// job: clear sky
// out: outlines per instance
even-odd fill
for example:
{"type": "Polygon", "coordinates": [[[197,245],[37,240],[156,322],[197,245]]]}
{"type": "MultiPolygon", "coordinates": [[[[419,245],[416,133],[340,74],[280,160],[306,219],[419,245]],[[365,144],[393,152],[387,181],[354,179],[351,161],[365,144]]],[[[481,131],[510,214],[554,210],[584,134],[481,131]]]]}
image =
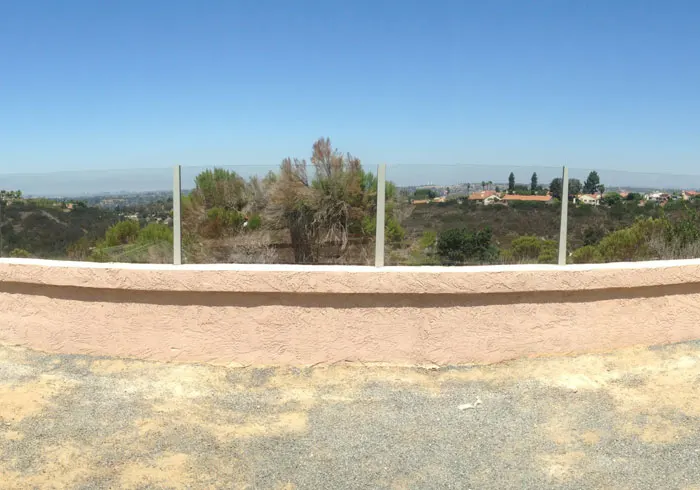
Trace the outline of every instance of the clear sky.
{"type": "Polygon", "coordinates": [[[372,167],[380,162],[426,166],[445,164],[568,166],[603,170],[609,169],[700,174],[700,1],[591,0],[313,1],[44,0],[0,1],[0,173],[82,169],[163,168],[172,165],[257,165],[275,167],[284,156],[308,157],[313,140],[328,135],[339,149],[352,152],[372,167]]]}

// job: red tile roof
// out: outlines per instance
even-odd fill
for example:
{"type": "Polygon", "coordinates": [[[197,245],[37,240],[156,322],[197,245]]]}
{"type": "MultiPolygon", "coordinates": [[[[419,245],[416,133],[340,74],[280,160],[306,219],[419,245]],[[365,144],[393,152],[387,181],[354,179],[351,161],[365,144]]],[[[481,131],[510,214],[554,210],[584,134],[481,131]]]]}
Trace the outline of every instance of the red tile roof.
{"type": "Polygon", "coordinates": [[[499,194],[495,191],[488,190],[486,191],[482,191],[473,193],[469,195],[468,200],[483,200],[488,197],[499,194]]]}
{"type": "Polygon", "coordinates": [[[509,201],[525,201],[544,202],[548,202],[552,200],[552,196],[550,195],[541,196],[535,195],[505,195],[502,200],[509,201]]]}

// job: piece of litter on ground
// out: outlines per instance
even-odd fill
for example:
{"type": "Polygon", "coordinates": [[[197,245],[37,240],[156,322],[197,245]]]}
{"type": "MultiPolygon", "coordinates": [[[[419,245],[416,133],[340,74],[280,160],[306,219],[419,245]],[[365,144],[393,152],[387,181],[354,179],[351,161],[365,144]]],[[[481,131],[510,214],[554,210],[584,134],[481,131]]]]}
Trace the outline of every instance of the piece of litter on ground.
{"type": "Polygon", "coordinates": [[[460,410],[474,409],[475,408],[483,403],[480,398],[477,397],[476,401],[472,404],[471,403],[463,404],[459,405],[458,408],[460,410]]]}

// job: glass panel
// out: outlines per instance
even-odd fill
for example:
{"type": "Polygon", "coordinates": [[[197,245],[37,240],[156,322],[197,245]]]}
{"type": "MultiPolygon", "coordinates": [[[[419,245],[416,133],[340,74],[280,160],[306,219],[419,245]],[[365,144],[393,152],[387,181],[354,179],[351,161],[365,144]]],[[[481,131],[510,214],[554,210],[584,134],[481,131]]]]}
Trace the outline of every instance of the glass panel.
{"type": "Polygon", "coordinates": [[[0,204],[2,216],[0,220],[0,251],[3,257],[30,257],[61,260],[80,260],[109,262],[172,263],[172,168],[61,172],[31,175],[27,174],[0,175],[0,204]]]}
{"type": "Polygon", "coordinates": [[[574,185],[570,197],[568,236],[569,262],[580,263],[614,262],[690,258],[700,258],[700,202],[697,198],[697,190],[700,186],[700,176],[626,172],[601,170],[596,172],[582,169],[570,169],[570,176],[574,185]]]}
{"type": "Polygon", "coordinates": [[[395,198],[387,202],[387,236],[384,261],[389,265],[458,265],[536,263],[556,263],[560,216],[560,203],[547,193],[551,180],[561,175],[562,168],[464,165],[390,165],[387,170],[387,179],[396,187],[395,198]]]}
{"type": "Polygon", "coordinates": [[[342,264],[365,265],[374,264],[376,201],[376,171],[362,168],[360,163],[347,156],[331,152],[325,161],[327,166],[289,160],[280,165],[183,168],[183,263],[233,263],[342,264]]]}

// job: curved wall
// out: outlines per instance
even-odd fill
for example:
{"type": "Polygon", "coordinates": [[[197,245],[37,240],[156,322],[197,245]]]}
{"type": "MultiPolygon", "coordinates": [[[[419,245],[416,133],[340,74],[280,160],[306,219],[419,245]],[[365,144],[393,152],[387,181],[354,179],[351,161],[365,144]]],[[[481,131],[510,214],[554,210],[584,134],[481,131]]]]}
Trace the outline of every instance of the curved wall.
{"type": "Polygon", "coordinates": [[[495,362],[523,356],[604,350],[639,344],[652,345],[700,338],[700,260],[575,266],[494,266],[461,268],[413,267],[232,266],[173,266],[98,264],[9,259],[0,259],[0,343],[16,344],[51,352],[120,356],[146,359],[251,364],[306,364],[348,361],[435,364],[495,362]]]}

